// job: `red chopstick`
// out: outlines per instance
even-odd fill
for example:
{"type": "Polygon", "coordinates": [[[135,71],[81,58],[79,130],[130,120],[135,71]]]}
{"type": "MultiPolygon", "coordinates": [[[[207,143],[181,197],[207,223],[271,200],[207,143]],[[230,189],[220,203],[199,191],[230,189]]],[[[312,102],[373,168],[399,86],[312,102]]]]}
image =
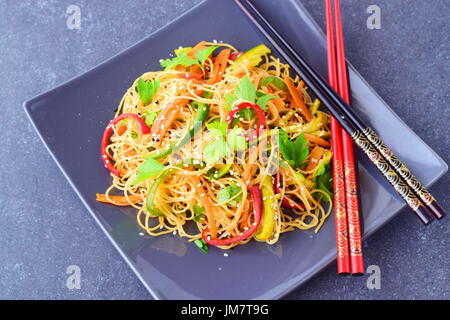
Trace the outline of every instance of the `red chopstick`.
{"type": "MultiPolygon", "coordinates": [[[[331,141],[331,148],[333,153],[332,164],[334,194],[333,205],[334,203],[337,258],[337,268],[338,274],[348,274],[351,272],[350,265],[349,250],[348,227],[347,222],[346,203],[343,156],[342,143],[342,128],[333,116],[330,119],[331,141]]],[[[328,79],[331,86],[338,92],[338,82],[336,68],[336,52],[334,40],[334,35],[331,2],[328,0],[325,2],[326,10],[326,21],[327,43],[328,79]]]]}
{"type": "MultiPolygon", "coordinates": [[[[362,249],[362,240],[360,222],[359,201],[358,197],[356,169],[352,139],[341,127],[341,143],[344,167],[345,193],[346,208],[347,218],[350,261],[350,270],[352,275],[359,275],[364,274],[364,267],[362,249]]],[[[336,48],[334,49],[334,40],[328,40],[329,48],[329,61],[335,55],[335,62],[329,64],[329,71],[332,75],[331,80],[337,81],[337,85],[332,85],[335,89],[349,105],[350,99],[348,84],[348,78],[343,35],[339,0],[334,0],[334,18],[336,37],[336,48]],[[336,50],[334,55],[333,50],[336,50]]],[[[326,0],[327,30],[327,38],[333,38],[333,26],[331,0],[326,0]]]]}

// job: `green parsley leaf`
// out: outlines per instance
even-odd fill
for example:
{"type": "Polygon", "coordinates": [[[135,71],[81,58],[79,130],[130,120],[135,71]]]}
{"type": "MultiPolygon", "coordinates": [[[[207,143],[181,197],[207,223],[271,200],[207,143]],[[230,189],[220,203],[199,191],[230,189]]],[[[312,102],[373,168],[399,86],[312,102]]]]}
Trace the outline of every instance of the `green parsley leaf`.
{"type": "Polygon", "coordinates": [[[282,90],[287,91],[287,88],[284,82],[284,81],[277,77],[273,76],[268,76],[264,78],[261,83],[261,86],[267,86],[271,84],[271,83],[277,87],[282,90]]]}
{"type": "Polygon", "coordinates": [[[145,122],[149,127],[152,126],[156,119],[159,113],[151,110],[148,110],[146,111],[145,122]]]}
{"type": "Polygon", "coordinates": [[[218,137],[222,137],[226,136],[227,133],[228,123],[224,121],[220,120],[221,121],[214,121],[208,124],[207,127],[207,128],[213,136],[218,137]]]}
{"type": "Polygon", "coordinates": [[[325,166],[322,162],[322,164],[320,164],[316,172],[315,171],[314,177],[317,177],[323,175],[326,171],[325,166]]]}
{"type": "MultiPolygon", "coordinates": [[[[333,194],[332,189],[333,191],[332,178],[332,173],[331,166],[327,165],[325,169],[325,172],[319,176],[317,183],[317,188],[325,192],[333,199],[333,194]]],[[[327,203],[329,202],[327,198],[323,198],[323,201],[327,203]]]]}
{"type": "Polygon", "coordinates": [[[200,222],[206,216],[202,213],[205,212],[205,209],[197,205],[194,205],[193,210],[194,218],[193,216],[193,221],[198,222],[200,222]]]}
{"type": "Polygon", "coordinates": [[[228,149],[228,148],[227,144],[223,138],[218,138],[218,140],[216,140],[205,146],[203,152],[203,160],[208,164],[213,164],[215,163],[220,159],[226,156],[228,149]]]}
{"type": "Polygon", "coordinates": [[[140,99],[144,104],[148,104],[151,100],[159,88],[160,82],[159,80],[150,81],[146,81],[141,78],[138,82],[137,86],[137,90],[139,94],[140,98],[140,99]]]}
{"type": "Polygon", "coordinates": [[[225,98],[228,112],[229,110],[230,112],[231,108],[235,102],[238,98],[235,96],[237,95],[227,94],[226,93],[225,98]]]}
{"type": "Polygon", "coordinates": [[[301,166],[309,155],[309,150],[307,146],[308,142],[304,137],[303,133],[298,136],[295,141],[290,141],[288,134],[284,130],[280,129],[278,140],[280,152],[281,152],[284,158],[293,168],[297,168],[301,166]]]}
{"type": "Polygon", "coordinates": [[[233,205],[236,205],[238,201],[242,201],[242,191],[241,187],[236,184],[232,184],[232,185],[226,187],[222,189],[218,192],[218,200],[219,204],[222,204],[229,203],[233,205]]]}
{"type": "Polygon", "coordinates": [[[194,59],[193,59],[188,56],[186,51],[181,51],[179,55],[171,59],[167,59],[161,62],[161,66],[165,68],[165,70],[173,69],[179,65],[185,66],[186,67],[198,64],[198,60],[194,59]]]}
{"type": "Polygon", "coordinates": [[[137,169],[138,169],[138,173],[135,180],[132,183],[133,185],[140,182],[157,175],[162,172],[165,168],[165,166],[160,163],[152,158],[148,156],[145,160],[137,169]]]}
{"type": "Polygon", "coordinates": [[[278,98],[278,96],[268,95],[264,95],[257,99],[257,103],[261,108],[261,109],[265,110],[267,107],[267,102],[273,99],[278,98]]]}
{"type": "Polygon", "coordinates": [[[219,46],[211,46],[206,48],[205,48],[196,52],[195,54],[195,58],[197,58],[200,63],[203,64],[207,59],[218,47],[219,46]]]}
{"type": "Polygon", "coordinates": [[[244,136],[240,135],[245,131],[241,128],[237,127],[233,127],[233,129],[228,132],[227,137],[227,142],[229,146],[232,151],[241,150],[245,150],[247,147],[247,143],[244,136]]]}
{"type": "Polygon", "coordinates": [[[138,134],[136,132],[132,132],[131,134],[131,138],[133,139],[137,139],[138,138],[138,134]]]}
{"type": "Polygon", "coordinates": [[[205,241],[206,240],[200,239],[198,239],[194,241],[194,243],[202,252],[207,253],[208,253],[208,249],[209,250],[207,245],[205,241]]]}
{"type": "Polygon", "coordinates": [[[247,75],[245,75],[241,80],[237,87],[235,89],[235,93],[238,99],[240,99],[248,101],[254,103],[256,98],[256,91],[257,91],[255,86],[251,81],[247,75]]]}

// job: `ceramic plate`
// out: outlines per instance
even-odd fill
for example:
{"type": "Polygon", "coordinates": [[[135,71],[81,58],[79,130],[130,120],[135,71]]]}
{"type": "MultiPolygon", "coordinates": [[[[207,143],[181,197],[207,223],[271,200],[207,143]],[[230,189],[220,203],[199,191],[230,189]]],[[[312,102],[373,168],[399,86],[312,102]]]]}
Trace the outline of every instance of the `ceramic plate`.
{"type": "MultiPolygon", "coordinates": [[[[95,220],[153,296],[158,299],[270,299],[279,298],[307,280],[335,259],[334,219],[330,218],[319,233],[296,231],[283,235],[278,243],[272,246],[256,242],[230,250],[227,258],[220,249],[211,248],[209,254],[203,254],[192,244],[173,235],[155,238],[140,236],[133,210],[115,207],[95,202],[95,193],[104,191],[110,184],[112,178],[104,167],[99,154],[101,137],[106,124],[114,115],[114,110],[126,90],[138,76],[147,71],[160,69],[159,61],[179,46],[190,46],[202,40],[222,40],[244,51],[265,41],[231,0],[206,0],[167,26],[95,68],[46,93],[27,101],[24,106],[39,135],[66,177],[95,220]]],[[[444,174],[447,168],[444,162],[404,124],[350,65],[350,80],[354,106],[363,119],[369,123],[427,187],[444,174]]],[[[316,70],[326,77],[326,56],[324,35],[301,4],[294,0],[258,0],[260,8],[316,70]]],[[[404,205],[381,176],[362,156],[358,153],[361,197],[365,236],[372,233],[395,215],[404,205]]]]}

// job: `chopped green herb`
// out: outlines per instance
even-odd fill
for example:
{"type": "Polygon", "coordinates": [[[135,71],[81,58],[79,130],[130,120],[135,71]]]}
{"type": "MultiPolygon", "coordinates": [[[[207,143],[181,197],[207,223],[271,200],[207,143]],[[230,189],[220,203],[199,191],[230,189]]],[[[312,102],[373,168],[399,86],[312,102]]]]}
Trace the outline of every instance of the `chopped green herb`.
{"type": "Polygon", "coordinates": [[[158,115],[158,112],[152,111],[153,110],[148,110],[146,111],[145,122],[148,126],[152,126],[156,119],[158,115]]]}
{"type": "Polygon", "coordinates": [[[131,138],[133,139],[137,139],[138,138],[138,134],[136,132],[132,132],[131,134],[131,138]]]}
{"type": "Polygon", "coordinates": [[[284,81],[277,77],[273,76],[268,76],[264,78],[261,83],[261,86],[267,86],[271,84],[275,85],[277,87],[282,90],[287,91],[287,88],[284,82],[284,81]]]}
{"type": "Polygon", "coordinates": [[[308,142],[304,137],[303,133],[298,136],[295,141],[290,141],[288,134],[284,130],[280,129],[279,135],[278,137],[279,149],[284,158],[293,168],[297,168],[303,165],[305,161],[309,154],[309,150],[307,146],[308,142]]]}
{"type": "Polygon", "coordinates": [[[200,63],[203,64],[207,59],[218,47],[219,46],[210,46],[208,47],[203,49],[196,52],[195,54],[195,58],[197,58],[200,63]]]}
{"type": "MultiPolygon", "coordinates": [[[[331,167],[332,166],[328,165],[323,168],[325,168],[323,174],[319,175],[317,181],[317,188],[325,192],[329,195],[332,200],[333,198],[333,191],[332,176],[332,172],[331,167]]],[[[323,198],[323,201],[327,203],[329,202],[327,198],[323,198]]]]}
{"type": "Polygon", "coordinates": [[[236,205],[238,201],[242,201],[242,191],[241,187],[236,184],[231,185],[221,189],[218,193],[218,202],[221,204],[229,203],[232,205],[236,205]]]}
{"type": "Polygon", "coordinates": [[[258,97],[257,103],[261,108],[261,109],[265,110],[267,107],[267,102],[273,99],[278,98],[278,96],[268,95],[270,94],[262,96],[259,99],[258,97]]]}
{"type": "Polygon", "coordinates": [[[165,168],[165,166],[160,163],[152,158],[150,157],[146,157],[145,161],[137,168],[138,172],[136,178],[132,183],[133,185],[140,182],[157,175],[162,172],[165,168]]]}
{"type": "Polygon", "coordinates": [[[203,64],[206,60],[218,46],[211,46],[198,51],[195,55],[195,60],[187,55],[187,51],[180,51],[178,55],[171,59],[167,59],[161,62],[161,66],[167,70],[172,69],[180,65],[187,67],[198,64],[203,68],[203,64]]]}
{"type": "Polygon", "coordinates": [[[186,51],[181,51],[178,56],[175,57],[171,59],[167,59],[161,62],[161,66],[165,68],[165,70],[173,69],[179,65],[185,66],[186,67],[194,65],[198,63],[198,60],[194,59],[193,59],[188,56],[186,51]]]}
{"type": "Polygon", "coordinates": [[[208,164],[213,164],[215,163],[220,159],[226,156],[228,149],[228,148],[227,144],[223,138],[218,138],[218,140],[216,140],[205,146],[203,152],[203,160],[208,164]]]}
{"type": "Polygon", "coordinates": [[[247,147],[247,143],[244,136],[240,135],[245,131],[241,128],[237,127],[232,127],[234,128],[228,132],[227,137],[227,142],[229,146],[232,151],[241,150],[245,150],[247,147]]]}
{"type": "Polygon", "coordinates": [[[205,209],[197,205],[194,205],[193,210],[194,218],[193,216],[193,221],[198,222],[200,222],[206,216],[202,213],[205,212],[205,209]]]}
{"type": "Polygon", "coordinates": [[[194,243],[202,252],[207,253],[208,253],[208,249],[209,250],[207,245],[205,241],[206,240],[200,239],[196,240],[195,239],[194,243]]]}
{"type": "Polygon", "coordinates": [[[144,104],[148,104],[151,100],[157,91],[159,87],[160,83],[159,80],[150,81],[146,81],[141,78],[138,82],[137,88],[138,94],[139,92],[140,99],[144,104]]]}
{"type": "Polygon", "coordinates": [[[226,136],[228,125],[228,123],[224,121],[220,120],[221,121],[214,121],[210,123],[207,125],[207,129],[210,131],[213,136],[217,137],[221,137],[226,136]]]}
{"type": "MultiPolygon", "coordinates": [[[[234,95],[230,94],[226,94],[225,97],[226,103],[228,107],[228,110],[231,110],[232,105],[238,100],[243,100],[258,104],[263,110],[267,107],[267,102],[275,98],[279,98],[277,96],[267,95],[260,91],[258,91],[246,74],[241,80],[237,87],[234,90],[234,95]]],[[[243,117],[247,120],[252,119],[255,115],[255,111],[252,109],[244,109],[239,112],[239,116],[243,117]]]]}

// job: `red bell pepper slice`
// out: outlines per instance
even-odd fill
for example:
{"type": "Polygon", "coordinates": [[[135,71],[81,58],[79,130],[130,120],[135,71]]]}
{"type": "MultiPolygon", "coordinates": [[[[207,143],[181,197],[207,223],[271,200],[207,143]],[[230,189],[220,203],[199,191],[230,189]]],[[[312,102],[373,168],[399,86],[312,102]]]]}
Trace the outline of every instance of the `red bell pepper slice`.
{"type": "Polygon", "coordinates": [[[245,232],[238,236],[230,238],[224,239],[212,239],[205,234],[209,231],[206,228],[202,233],[202,237],[206,243],[210,245],[221,246],[229,245],[237,242],[242,241],[250,237],[258,228],[260,224],[262,216],[263,206],[262,196],[260,189],[256,186],[250,187],[250,192],[252,196],[253,200],[253,204],[255,216],[255,221],[252,226],[245,232]]]}
{"type": "Polygon", "coordinates": [[[120,173],[111,163],[108,155],[106,149],[109,143],[109,139],[113,131],[113,125],[124,119],[131,118],[137,121],[140,128],[142,134],[151,134],[151,129],[147,125],[138,115],[134,114],[122,114],[110,121],[105,130],[103,136],[101,146],[101,154],[103,162],[106,168],[112,173],[118,177],[120,177],[120,173]]]}
{"type": "Polygon", "coordinates": [[[230,54],[229,59],[233,61],[234,61],[239,58],[243,53],[244,55],[244,52],[234,52],[230,54]]]}
{"type": "Polygon", "coordinates": [[[234,118],[236,117],[237,113],[243,109],[250,108],[256,111],[257,116],[258,118],[258,122],[256,130],[256,135],[258,136],[260,135],[260,131],[264,129],[266,126],[266,121],[264,111],[256,104],[251,103],[247,102],[243,102],[232,108],[232,109],[226,118],[226,121],[229,125],[230,126],[234,118]]]}
{"type": "MultiPolygon", "coordinates": [[[[304,209],[304,208],[303,204],[299,204],[297,203],[293,204],[293,200],[288,200],[287,198],[283,198],[282,201],[281,205],[284,207],[292,209],[300,209],[298,208],[304,209]]],[[[281,192],[281,190],[279,187],[279,175],[278,173],[273,176],[274,179],[273,186],[275,194],[277,194],[281,192]]]]}

